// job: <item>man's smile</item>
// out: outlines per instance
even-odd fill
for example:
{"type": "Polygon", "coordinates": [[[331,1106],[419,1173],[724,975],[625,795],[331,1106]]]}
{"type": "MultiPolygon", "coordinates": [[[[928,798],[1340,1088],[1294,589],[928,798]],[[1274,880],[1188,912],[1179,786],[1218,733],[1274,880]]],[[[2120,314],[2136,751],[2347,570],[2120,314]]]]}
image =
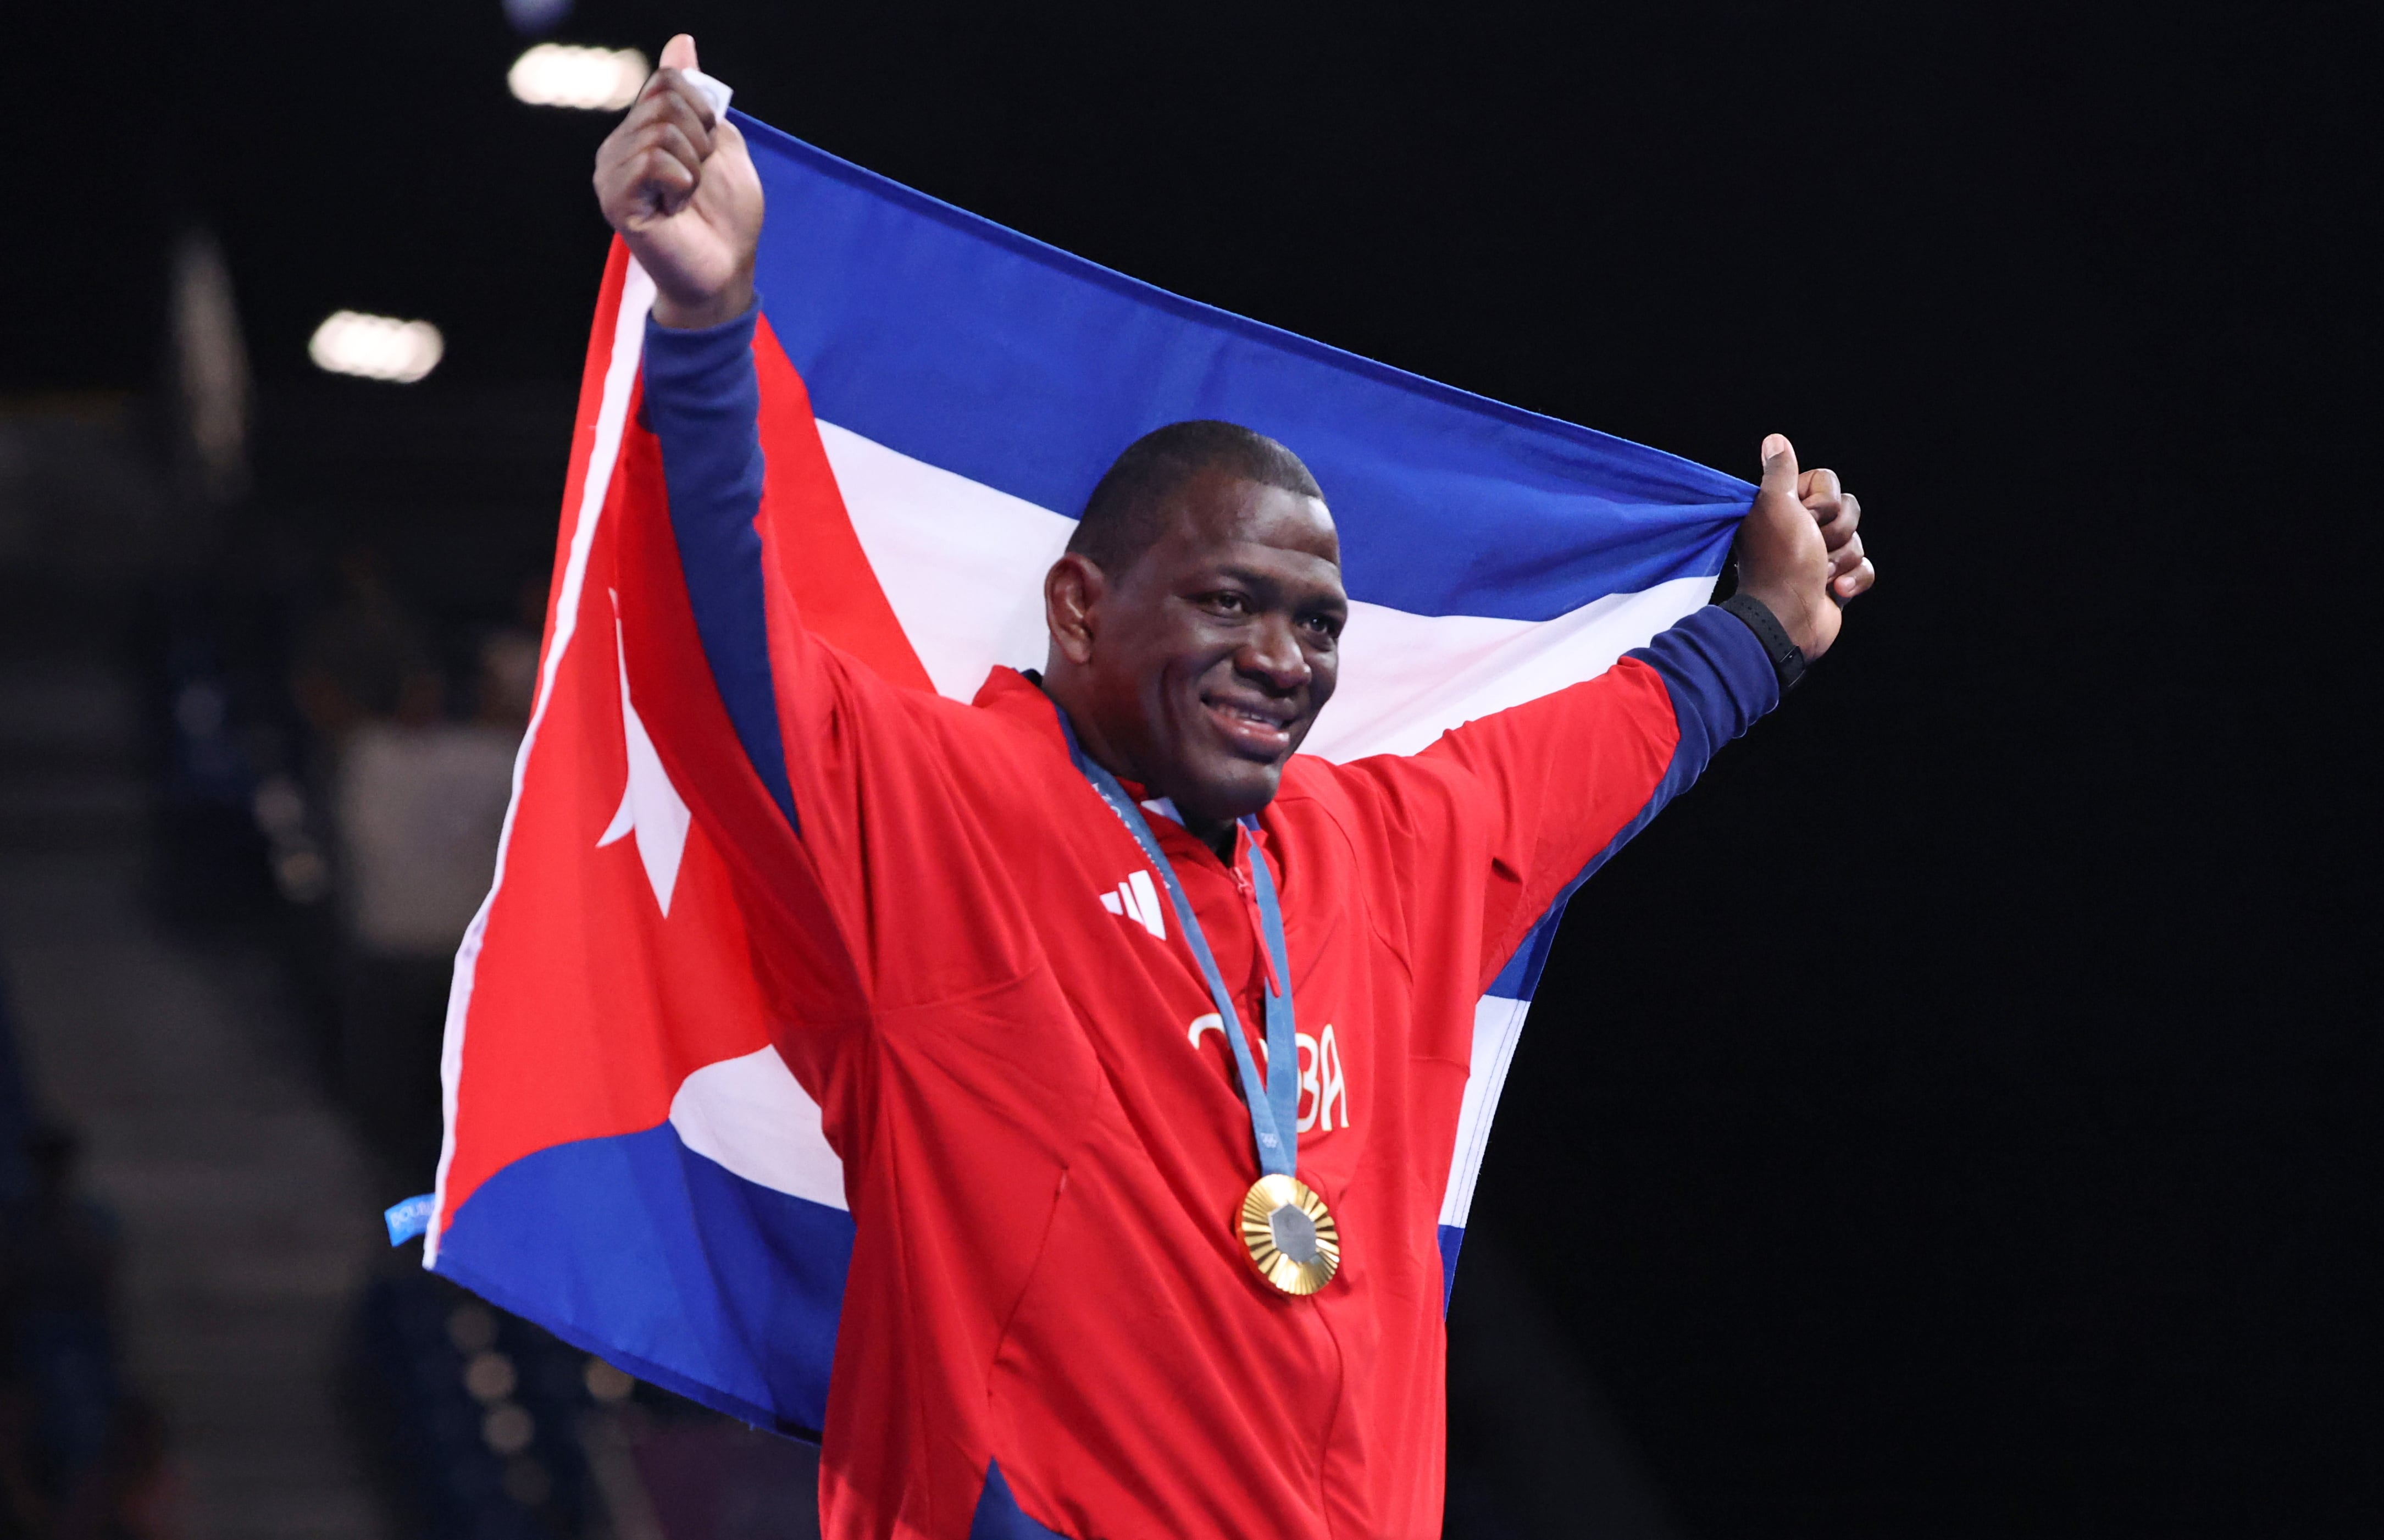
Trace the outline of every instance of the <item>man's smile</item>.
{"type": "Polygon", "coordinates": [[[1251,759],[1271,763],[1280,762],[1292,750],[1292,728],[1302,714],[1294,704],[1231,692],[1203,691],[1201,703],[1235,749],[1251,759]]]}

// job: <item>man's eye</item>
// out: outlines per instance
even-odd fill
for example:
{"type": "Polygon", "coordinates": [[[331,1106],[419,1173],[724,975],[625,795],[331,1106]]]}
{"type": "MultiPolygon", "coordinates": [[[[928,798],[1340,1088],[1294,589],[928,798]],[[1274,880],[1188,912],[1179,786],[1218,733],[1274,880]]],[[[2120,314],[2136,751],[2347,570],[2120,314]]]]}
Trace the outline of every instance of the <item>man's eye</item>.
{"type": "Polygon", "coordinates": [[[1319,615],[1310,617],[1306,623],[1309,629],[1327,640],[1336,640],[1341,630],[1341,623],[1334,617],[1319,615]]]}
{"type": "Polygon", "coordinates": [[[1238,593],[1227,591],[1210,595],[1208,602],[1213,607],[1229,614],[1240,614],[1246,612],[1248,606],[1246,597],[1238,593]]]}

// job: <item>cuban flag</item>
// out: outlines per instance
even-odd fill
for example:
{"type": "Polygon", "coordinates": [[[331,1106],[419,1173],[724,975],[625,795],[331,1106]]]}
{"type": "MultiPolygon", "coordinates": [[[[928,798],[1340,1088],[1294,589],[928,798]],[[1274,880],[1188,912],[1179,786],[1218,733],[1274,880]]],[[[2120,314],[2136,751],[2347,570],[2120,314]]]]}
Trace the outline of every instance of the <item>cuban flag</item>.
{"type": "MultiPolygon", "coordinates": [[[[1118,452],[1147,430],[1185,418],[1227,418],[1281,440],[1311,466],[1339,523],[1351,600],[1338,690],[1303,751],[1334,760],[1419,751],[1447,728],[1593,677],[1707,600],[1754,488],[1677,457],[1473,396],[1150,288],[890,182],[739,115],[768,199],[757,275],[764,313],[754,342],[769,482],[764,539],[812,627],[899,684],[969,701],[994,664],[1039,667],[1046,651],[1039,584],[1092,487],[1118,452]]],[[[616,242],[598,302],[561,517],[540,680],[490,891],[458,950],[442,1057],[447,1132],[427,1233],[426,1265],[636,1374],[760,1425],[801,1434],[821,1426],[854,1223],[820,1113],[776,1055],[717,835],[692,817],[643,727],[618,615],[622,595],[655,578],[616,537],[615,471],[638,400],[640,342],[653,287],[616,242]]],[[[1551,909],[1481,1002],[1438,1237],[1451,1273],[1501,1085],[1562,905],[1551,909]]]]}

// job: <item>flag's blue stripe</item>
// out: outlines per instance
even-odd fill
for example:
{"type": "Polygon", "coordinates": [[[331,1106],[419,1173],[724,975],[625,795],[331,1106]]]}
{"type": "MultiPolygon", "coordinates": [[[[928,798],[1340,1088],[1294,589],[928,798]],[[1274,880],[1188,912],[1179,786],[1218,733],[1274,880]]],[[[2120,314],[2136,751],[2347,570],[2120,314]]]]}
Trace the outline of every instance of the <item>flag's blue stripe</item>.
{"type": "Polygon", "coordinates": [[[1113,456],[1139,434],[1173,420],[1223,416],[1279,438],[1307,460],[1342,520],[1348,590],[1357,598],[1418,614],[1550,619],[1606,595],[1718,573],[1753,491],[1746,483],[1671,455],[1475,396],[1160,291],[934,200],[737,114],[760,168],[769,208],[756,273],[771,324],[809,386],[817,416],[913,457],[1073,517],[1113,456]]]}
{"type": "Polygon", "coordinates": [[[1453,1283],[1465,1231],[1463,1226],[1441,1224],[1437,1227],[1437,1240],[1444,1269],[1444,1316],[1453,1293],[1453,1283]]]}
{"type": "Polygon", "coordinates": [[[849,1213],[760,1186],[689,1150],[669,1124],[636,1134],[576,1141],[527,1155],[495,1174],[462,1205],[442,1235],[435,1271],[639,1377],[760,1426],[811,1438],[824,1423],[830,1366],[855,1232],[849,1213]]]}

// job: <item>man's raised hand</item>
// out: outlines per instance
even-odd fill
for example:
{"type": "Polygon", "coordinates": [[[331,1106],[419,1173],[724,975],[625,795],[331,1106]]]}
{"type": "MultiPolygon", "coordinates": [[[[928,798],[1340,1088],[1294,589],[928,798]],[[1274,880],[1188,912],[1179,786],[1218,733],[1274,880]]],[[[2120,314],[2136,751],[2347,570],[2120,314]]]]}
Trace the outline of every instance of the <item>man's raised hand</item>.
{"type": "Polygon", "coordinates": [[[717,117],[683,72],[699,68],[692,37],[680,33],[664,46],[659,67],[624,119],[599,147],[593,180],[602,211],[656,284],[653,317],[665,327],[700,329],[742,316],[752,303],[754,257],[764,214],[763,190],[741,134],[734,125],[717,117]]]}
{"type": "Polygon", "coordinates": [[[1793,446],[1783,435],[1771,434],[1762,444],[1763,478],[1756,503],[1741,528],[1736,550],[1741,589],[1769,606],[1808,662],[1818,659],[1832,644],[1842,626],[1841,607],[1873,586],[1876,575],[1857,532],[1860,515],[1859,500],[1842,490],[1836,472],[1822,468],[1800,474],[1793,446]]]}

